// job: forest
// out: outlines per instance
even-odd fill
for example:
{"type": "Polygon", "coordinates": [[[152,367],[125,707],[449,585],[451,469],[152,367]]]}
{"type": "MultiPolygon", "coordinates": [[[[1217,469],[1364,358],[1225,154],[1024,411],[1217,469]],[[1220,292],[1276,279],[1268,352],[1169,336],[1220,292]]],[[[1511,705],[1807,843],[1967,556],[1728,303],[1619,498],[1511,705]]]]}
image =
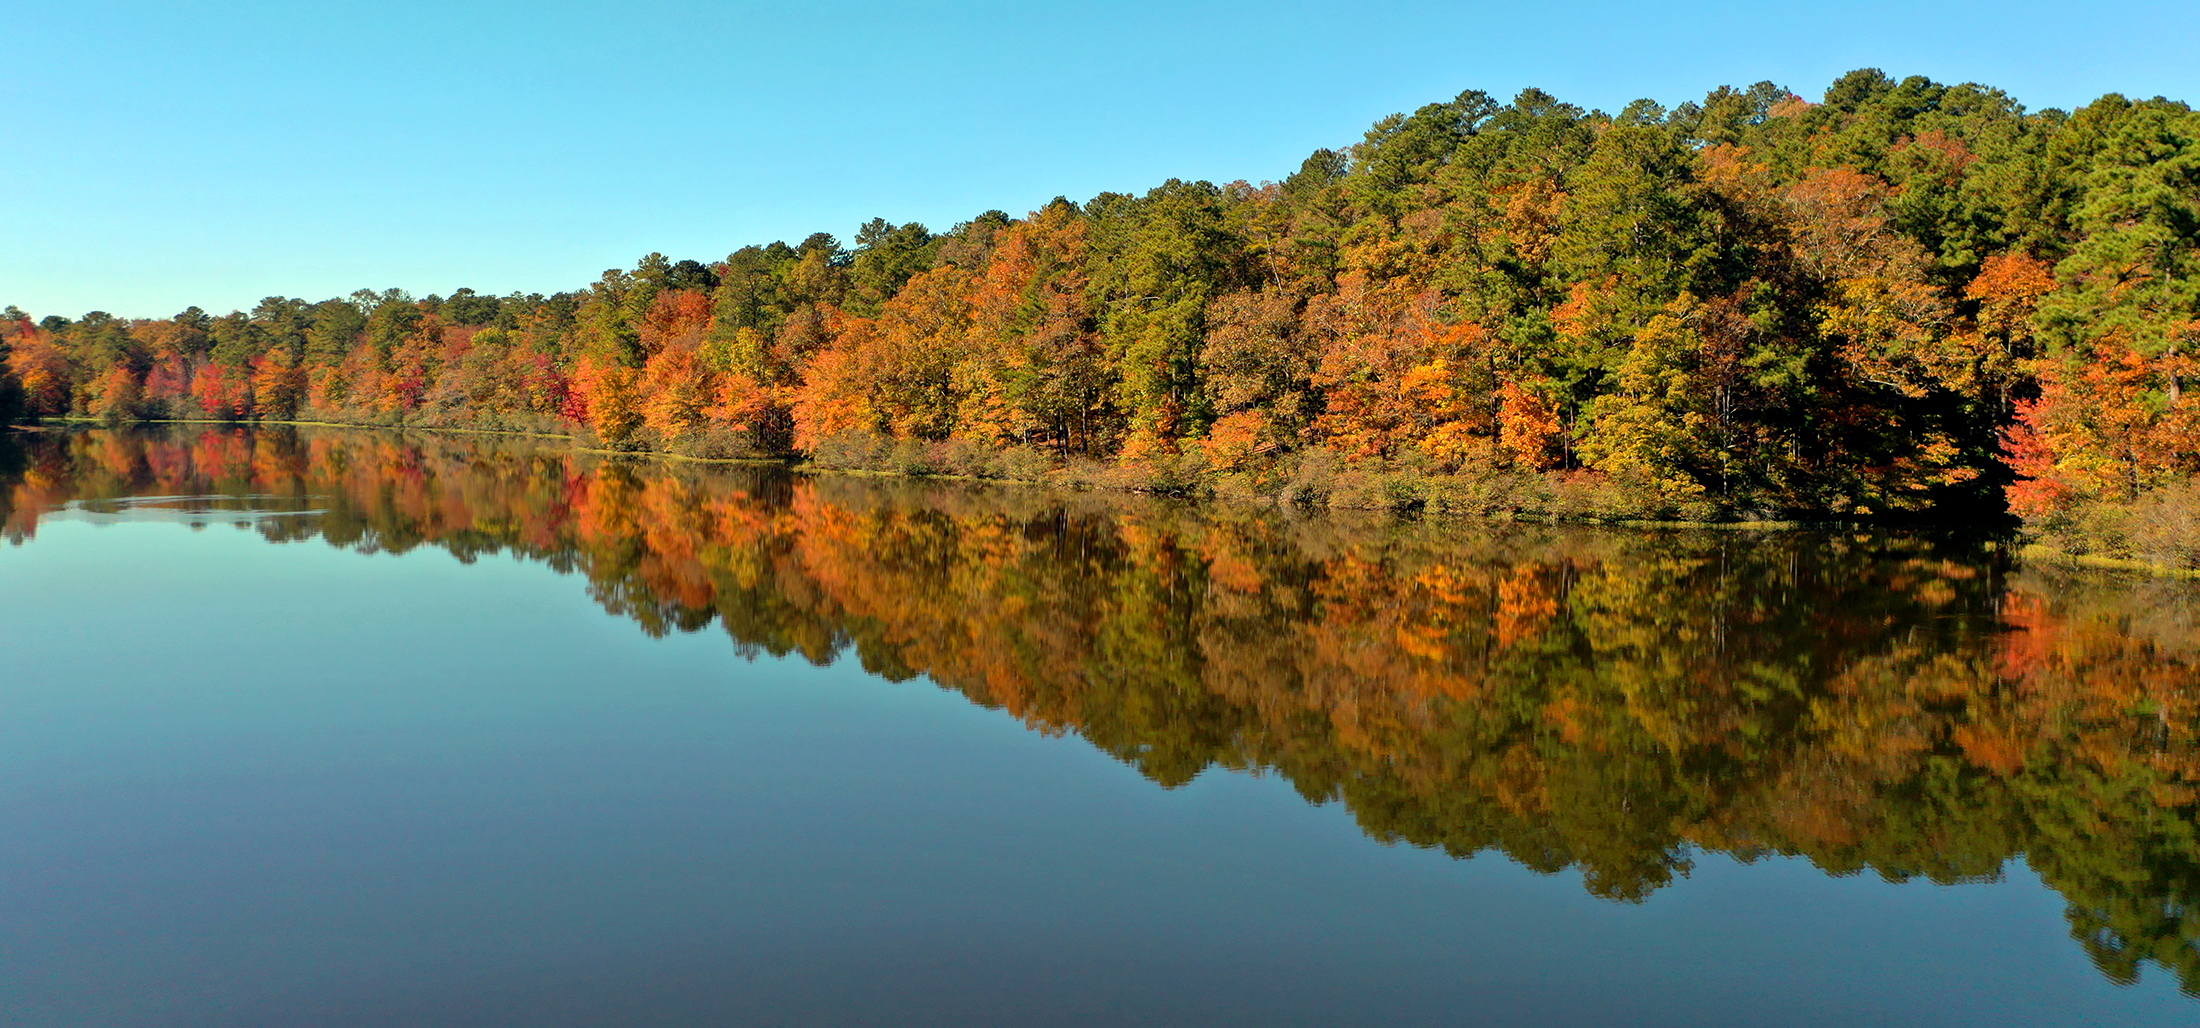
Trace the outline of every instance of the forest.
{"type": "Polygon", "coordinates": [[[1506,103],[1474,91],[1375,123],[1357,144],[1316,151],[1280,182],[1186,182],[1049,204],[1020,218],[989,211],[943,231],[874,218],[847,245],[830,234],[737,249],[720,261],[648,257],[574,292],[502,296],[364,291],[319,301],[270,296],[249,312],[187,310],[167,319],[0,314],[0,414],[12,419],[304,421],[569,433],[585,448],[805,459],[820,466],[1027,479],[1337,507],[1415,509],[1525,519],[2015,519],[2061,549],[2200,568],[2200,415],[2185,389],[2200,339],[2200,117],[2184,102],[2108,95],[2079,109],[2030,111],[2000,90],[1862,70],[1840,77],[1814,102],[1768,82],[1668,108],[1644,99],[1605,114],[1529,89],[1506,103]]]}
{"type": "Polygon", "coordinates": [[[1635,902],[1677,883],[1705,856],[1806,858],[1825,872],[1949,883],[1997,879],[2017,860],[2065,898],[2070,934],[2107,977],[2129,983],[2154,966],[2200,996],[2200,606],[2189,583],[2025,568],[1988,542],[1956,533],[1740,530],[1713,532],[1532,524],[1487,530],[1376,515],[1284,518],[1232,505],[607,458],[544,442],[344,430],[197,426],[178,430],[47,432],[0,444],[0,538],[23,540],[51,516],[100,516],[143,504],[200,525],[244,524],[272,543],[319,542],[369,553],[438,548],[467,563],[503,552],[575,575],[598,603],[652,635],[720,629],[742,655],[858,661],[874,675],[929,681],[1048,733],[1073,733],[1165,788],[1218,768],[1281,775],[1311,802],[1340,804],[1371,838],[1573,873],[1597,896],[1635,902]]]}

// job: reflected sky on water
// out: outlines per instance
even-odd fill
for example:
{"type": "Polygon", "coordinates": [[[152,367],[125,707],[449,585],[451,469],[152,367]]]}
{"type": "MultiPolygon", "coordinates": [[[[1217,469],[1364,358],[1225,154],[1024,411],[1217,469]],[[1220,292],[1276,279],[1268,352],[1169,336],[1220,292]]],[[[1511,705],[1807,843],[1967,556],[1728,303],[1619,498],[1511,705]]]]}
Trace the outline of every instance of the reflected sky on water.
{"type": "Polygon", "coordinates": [[[2178,989],[2195,971],[2195,600],[2189,585],[2023,568],[1983,542],[1872,533],[1659,532],[1305,519],[1114,498],[590,459],[538,444],[365,433],[192,431],[46,434],[0,462],[0,789],[0,995],[11,1024],[2185,1024],[2197,1009],[2178,989]]]}

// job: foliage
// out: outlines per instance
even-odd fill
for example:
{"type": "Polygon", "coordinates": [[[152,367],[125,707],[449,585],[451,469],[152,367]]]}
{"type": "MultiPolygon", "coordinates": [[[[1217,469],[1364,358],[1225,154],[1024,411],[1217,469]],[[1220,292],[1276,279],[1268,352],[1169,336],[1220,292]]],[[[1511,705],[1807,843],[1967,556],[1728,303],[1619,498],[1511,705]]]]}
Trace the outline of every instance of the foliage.
{"type": "MultiPolygon", "coordinates": [[[[722,629],[738,650],[826,662],[847,657],[893,680],[921,677],[1045,732],[1072,733],[1167,788],[1214,768],[1275,773],[1314,802],[1342,804],[1370,837],[1467,856],[1492,851],[1544,872],[1573,871],[1595,895],[1635,902],[1673,884],[1699,853],[1802,856],[1826,871],[1950,883],[1995,878],[2019,856],[2066,900],[2072,938],[2117,982],[2157,967],[2200,989],[2200,590],[2189,583],[2028,570],[1972,540],[1919,534],[1742,530],[1689,532],[1525,525],[1494,533],[1439,522],[1341,516],[1313,519],[1155,500],[597,457],[524,441],[317,430],[197,428],[162,435],[103,430],[32,435],[21,449],[0,442],[0,533],[19,539],[67,501],[236,504],[290,513],[256,522],[264,536],[386,552],[436,546],[464,560],[505,551],[580,576],[597,602],[654,635],[722,629]]],[[[869,435],[820,447],[969,472],[956,442],[869,435]]]]}
{"type": "MultiPolygon", "coordinates": [[[[2181,102],[2108,96],[2075,112],[2029,111],[1998,90],[1864,70],[1842,76],[1814,103],[1767,82],[1668,109],[1644,99],[1607,115],[1528,89],[1506,104],[1475,91],[1380,121],[1355,145],[1317,151],[1282,182],[1184,182],[1051,204],[1020,219],[993,210],[944,232],[873,218],[845,246],[831,234],[741,248],[715,263],[650,255],[573,293],[495,297],[364,291],[316,303],[277,296],[221,317],[192,308],[167,320],[0,316],[0,401],[30,417],[256,419],[571,430],[616,449],[795,455],[846,465],[850,433],[887,439],[886,451],[1044,452],[1063,475],[1167,490],[1342,497],[1347,505],[1425,505],[1691,517],[1993,515],[2010,509],[2044,533],[2184,502],[2146,498],[2200,474],[2200,409],[2187,394],[2200,354],[2200,115],[2181,102]]],[[[863,459],[855,464],[930,470],[938,461],[863,459]]]]}

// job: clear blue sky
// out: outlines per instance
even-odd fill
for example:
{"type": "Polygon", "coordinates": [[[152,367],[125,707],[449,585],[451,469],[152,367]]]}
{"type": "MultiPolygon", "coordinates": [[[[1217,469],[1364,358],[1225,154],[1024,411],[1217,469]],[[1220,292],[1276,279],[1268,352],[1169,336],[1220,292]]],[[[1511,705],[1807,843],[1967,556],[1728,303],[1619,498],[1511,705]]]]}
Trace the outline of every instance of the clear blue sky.
{"type": "Polygon", "coordinates": [[[846,239],[872,215],[944,227],[993,207],[1021,214],[1055,196],[1143,190],[1168,178],[1280,179],[1314,148],[1352,143],[1374,119],[1476,87],[1505,98],[1533,84],[1583,106],[1615,110],[1637,96],[1675,105],[1718,86],[1770,79],[1814,99],[1840,73],[1859,67],[2000,86],[2032,108],[2079,106],[2108,91],[2200,101],[2200,14],[2190,1],[2137,0],[2104,8],[2034,2],[1652,3],[848,3],[281,3],[9,0],[0,99],[8,151],[0,163],[0,300],[39,313],[165,316],[193,303],[219,313],[276,293],[318,299],[372,286],[426,293],[571,290],[650,251],[710,260],[744,244],[830,231],[846,239]]]}

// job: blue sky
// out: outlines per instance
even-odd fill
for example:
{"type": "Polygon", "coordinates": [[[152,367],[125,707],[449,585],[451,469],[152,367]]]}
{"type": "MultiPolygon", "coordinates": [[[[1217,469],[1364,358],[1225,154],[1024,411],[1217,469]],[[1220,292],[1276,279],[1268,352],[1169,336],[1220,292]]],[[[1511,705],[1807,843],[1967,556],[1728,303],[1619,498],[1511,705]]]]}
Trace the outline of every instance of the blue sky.
{"type": "Polygon", "coordinates": [[[650,251],[709,260],[744,244],[829,230],[845,239],[873,215],[944,227],[993,207],[1021,214],[1056,196],[1143,190],[1168,178],[1278,179],[1316,147],[1350,144],[1376,118],[1477,87],[1504,98],[1532,84],[1580,105],[1615,110],[1637,96],[1674,105],[1718,86],[1770,79],[1814,99],[1838,74],[1859,67],[2000,86],[2032,108],[2078,106],[2106,92],[2200,100],[2200,18],[2189,1],[2119,3],[2108,17],[2070,4],[1857,2],[1793,6],[1729,3],[876,3],[198,3],[10,0],[0,92],[8,155],[0,161],[0,300],[42,314],[165,316],[193,303],[220,313],[277,293],[317,299],[371,286],[431,293],[571,290],[650,251]]]}

